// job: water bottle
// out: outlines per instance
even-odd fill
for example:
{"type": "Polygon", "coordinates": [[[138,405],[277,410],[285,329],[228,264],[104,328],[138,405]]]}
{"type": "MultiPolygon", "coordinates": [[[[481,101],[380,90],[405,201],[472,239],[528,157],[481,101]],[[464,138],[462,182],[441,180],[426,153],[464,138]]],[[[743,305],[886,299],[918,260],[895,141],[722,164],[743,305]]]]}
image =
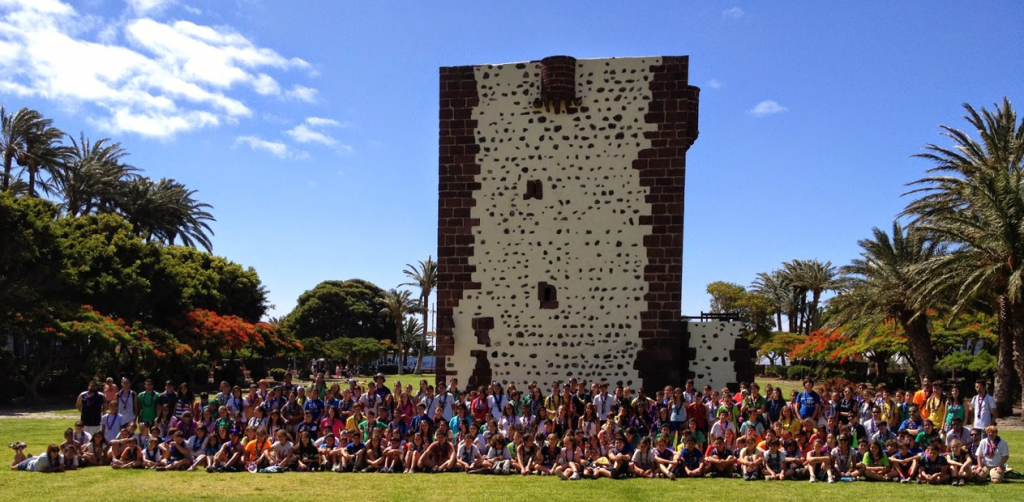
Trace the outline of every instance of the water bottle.
{"type": "Polygon", "coordinates": [[[844,476],[845,477],[841,477],[840,480],[842,482],[852,482],[853,480],[853,478],[852,477],[844,476]]]}

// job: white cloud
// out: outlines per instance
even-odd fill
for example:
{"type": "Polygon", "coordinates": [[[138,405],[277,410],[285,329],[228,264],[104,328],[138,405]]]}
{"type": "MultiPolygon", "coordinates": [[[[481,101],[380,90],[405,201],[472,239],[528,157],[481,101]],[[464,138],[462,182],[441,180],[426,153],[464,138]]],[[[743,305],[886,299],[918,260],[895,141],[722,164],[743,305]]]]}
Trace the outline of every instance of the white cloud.
{"type": "Polygon", "coordinates": [[[296,141],[300,143],[318,143],[327,146],[336,147],[338,151],[346,153],[353,153],[354,149],[352,146],[339,143],[337,139],[319,130],[325,127],[331,127],[340,128],[352,125],[347,122],[340,122],[333,119],[318,117],[308,117],[300,124],[284,132],[296,141]]]}
{"type": "Polygon", "coordinates": [[[295,85],[291,90],[287,91],[286,96],[310,103],[316,102],[318,91],[312,88],[299,85],[295,85]]]}
{"type": "Polygon", "coordinates": [[[339,121],[332,119],[317,117],[308,117],[305,119],[305,123],[314,126],[333,126],[340,127],[343,125],[339,121]]]}
{"type": "Polygon", "coordinates": [[[329,146],[333,145],[338,141],[333,138],[325,134],[318,131],[314,131],[305,124],[300,124],[285,132],[290,136],[297,141],[301,143],[308,143],[313,142],[323,144],[329,146]]]}
{"type": "Polygon", "coordinates": [[[184,5],[183,8],[185,11],[197,16],[202,15],[203,11],[201,9],[188,5],[184,5]]]}
{"type": "Polygon", "coordinates": [[[788,111],[788,108],[785,107],[773,100],[765,100],[756,104],[749,112],[753,115],[759,117],[770,115],[782,112],[788,111]]]}
{"type": "Polygon", "coordinates": [[[739,19],[745,15],[745,11],[739,7],[733,7],[723,11],[723,17],[730,19],[739,19]]]}
{"type": "Polygon", "coordinates": [[[139,15],[145,15],[154,12],[159,12],[168,6],[174,4],[178,0],[126,0],[130,8],[139,15]]]}
{"type": "Polygon", "coordinates": [[[280,158],[287,158],[289,154],[289,150],[287,145],[281,142],[275,142],[261,139],[255,136],[241,136],[236,139],[236,144],[245,144],[254,150],[264,150],[269,152],[280,158]]]}
{"type": "MultiPolygon", "coordinates": [[[[69,5],[58,0],[0,0],[0,90],[22,96],[34,96],[62,102],[71,106],[86,105],[92,121],[113,131],[126,131],[165,139],[181,132],[233,122],[252,115],[250,107],[232,93],[241,87],[250,87],[261,95],[282,95],[281,85],[266,72],[311,68],[307,62],[298,58],[288,58],[269,48],[260,47],[230,28],[205,26],[186,21],[162,23],[149,18],[104,19],[78,12],[69,5]]],[[[133,12],[154,12],[174,2],[150,0],[132,0],[129,5],[133,12]]],[[[316,90],[296,85],[292,90],[309,99],[315,99],[316,90]]]]}
{"type": "Polygon", "coordinates": [[[712,79],[708,82],[708,86],[713,89],[719,89],[723,86],[722,82],[716,79],[712,79]]]}

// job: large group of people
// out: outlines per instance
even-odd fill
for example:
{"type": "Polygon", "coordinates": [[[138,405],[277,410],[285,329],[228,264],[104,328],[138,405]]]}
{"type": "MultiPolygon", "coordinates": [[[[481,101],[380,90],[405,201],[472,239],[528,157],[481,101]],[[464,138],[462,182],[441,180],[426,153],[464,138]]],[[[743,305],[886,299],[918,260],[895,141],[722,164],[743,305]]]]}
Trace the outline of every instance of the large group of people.
{"type": "Polygon", "coordinates": [[[392,389],[379,374],[364,387],[353,380],[328,384],[321,373],[310,386],[295,385],[289,373],[279,385],[263,380],[244,389],[221,381],[219,392],[195,394],[188,384],[167,383],[161,393],[149,379],[137,393],[129,380],[93,382],[76,400],[81,419],[64,432],[64,442],[52,444],[38,456],[25,455],[25,443],[11,443],[16,452],[12,470],[51,472],[94,466],[164,470],[204,470],[208,472],[252,472],[313,471],[390,473],[447,472],[556,476],[562,479],[718,477],[752,480],[803,480],[811,482],[887,481],[961,486],[973,482],[1002,483],[1005,477],[1010,450],[996,428],[997,410],[984,381],[975,382],[975,396],[966,400],[959,388],[925,380],[920,390],[889,389],[883,384],[818,390],[811,379],[786,399],[781,389],[743,383],[739,392],[696,387],[691,379],[679,388],[668,386],[653,393],[607,382],[557,381],[547,393],[534,382],[520,389],[513,383],[461,390],[454,378],[441,390],[421,380],[417,390],[396,380],[392,389]]]}

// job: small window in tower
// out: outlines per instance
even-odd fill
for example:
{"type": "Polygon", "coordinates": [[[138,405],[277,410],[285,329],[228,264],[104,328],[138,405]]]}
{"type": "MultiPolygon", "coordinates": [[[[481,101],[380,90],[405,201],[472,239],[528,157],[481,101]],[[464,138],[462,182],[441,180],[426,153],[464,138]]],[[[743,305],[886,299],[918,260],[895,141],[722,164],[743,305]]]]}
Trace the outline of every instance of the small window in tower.
{"type": "Polygon", "coordinates": [[[526,200],[533,199],[541,200],[543,197],[543,186],[541,180],[528,180],[526,186],[526,191],[523,197],[525,201],[526,200]]]}
{"type": "Polygon", "coordinates": [[[540,308],[545,309],[553,309],[558,308],[557,293],[557,289],[554,285],[543,282],[538,283],[538,296],[540,303],[540,308]]]}

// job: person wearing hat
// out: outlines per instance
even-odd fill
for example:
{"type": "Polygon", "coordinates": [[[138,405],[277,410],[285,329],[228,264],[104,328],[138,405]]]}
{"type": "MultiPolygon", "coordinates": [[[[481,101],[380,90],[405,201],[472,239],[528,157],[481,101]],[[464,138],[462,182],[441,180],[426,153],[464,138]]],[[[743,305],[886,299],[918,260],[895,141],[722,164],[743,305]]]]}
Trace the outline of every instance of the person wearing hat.
{"type": "Polygon", "coordinates": [[[213,466],[207,468],[207,472],[221,472],[225,471],[232,472],[240,470],[242,466],[243,451],[243,447],[241,439],[241,433],[239,429],[233,427],[229,434],[230,440],[223,444],[215,457],[213,466]]]}
{"type": "Polygon", "coordinates": [[[377,373],[374,378],[376,385],[376,393],[379,399],[382,403],[391,392],[385,384],[386,379],[385,375],[381,373],[377,373]]]}

